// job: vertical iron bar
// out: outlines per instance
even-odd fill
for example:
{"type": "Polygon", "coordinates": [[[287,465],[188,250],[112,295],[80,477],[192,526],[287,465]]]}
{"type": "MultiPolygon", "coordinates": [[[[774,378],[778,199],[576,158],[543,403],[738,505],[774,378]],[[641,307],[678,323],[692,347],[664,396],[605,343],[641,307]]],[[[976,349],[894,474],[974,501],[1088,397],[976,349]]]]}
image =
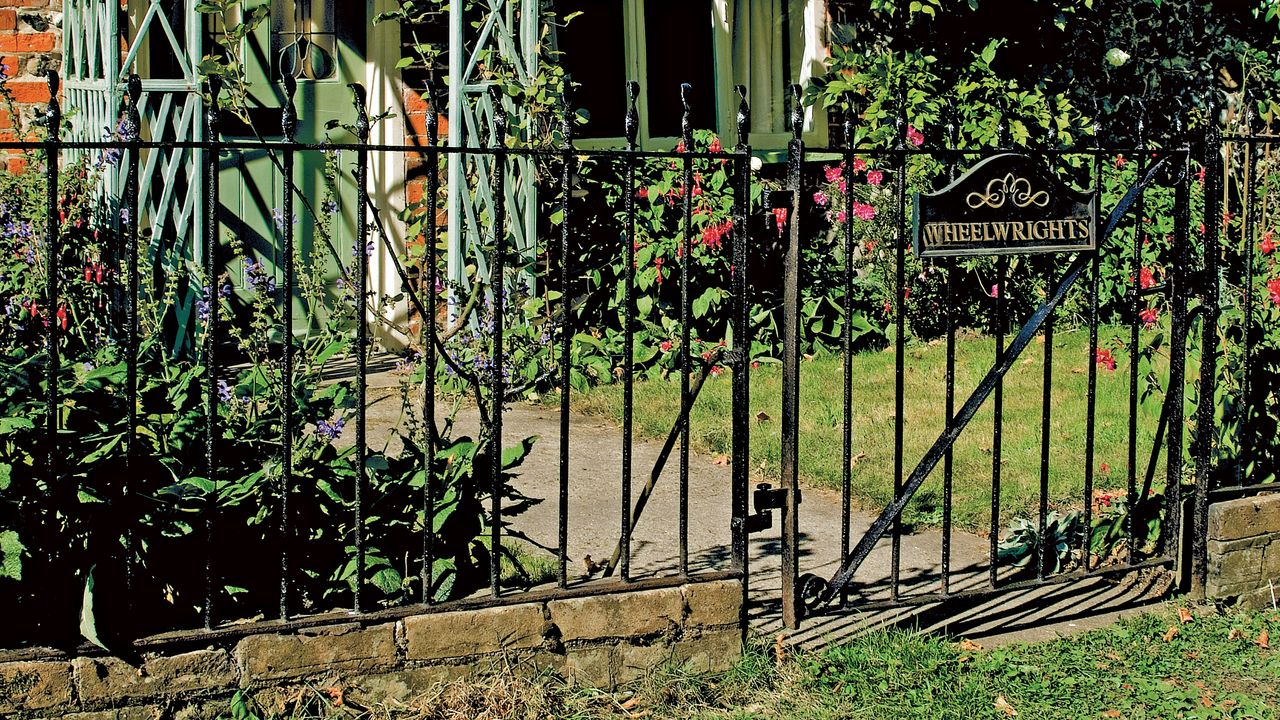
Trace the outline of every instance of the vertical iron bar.
{"type": "Polygon", "coordinates": [[[784,628],[798,629],[803,612],[797,592],[798,570],[798,514],[797,510],[798,476],[799,374],[800,349],[799,344],[799,276],[801,225],[801,174],[805,149],[802,138],[803,118],[800,87],[793,84],[790,88],[792,138],[788,145],[787,189],[791,196],[787,247],[784,262],[782,313],[783,373],[781,393],[780,464],[780,485],[788,495],[782,509],[781,526],[781,590],[784,628]]]}
{"type": "Polygon", "coordinates": [[[284,263],[282,323],[283,352],[282,357],[283,418],[282,429],[282,464],[280,486],[280,553],[279,615],[282,620],[289,618],[289,590],[291,533],[289,496],[292,488],[294,427],[294,368],[293,301],[295,280],[294,249],[294,211],[293,182],[295,155],[291,146],[296,140],[297,120],[294,104],[296,81],[292,75],[285,74],[283,78],[285,93],[282,128],[286,145],[282,152],[283,195],[282,202],[282,224],[284,263]]]}
{"type": "MultiPolygon", "coordinates": [[[[559,443],[558,584],[562,589],[568,585],[569,493],[570,469],[570,369],[572,340],[570,208],[572,194],[573,160],[572,112],[570,90],[571,84],[567,76],[564,83],[562,128],[561,229],[561,286],[563,309],[560,364],[561,376],[559,443]]],[[[629,462],[629,442],[624,439],[624,466],[629,462]]],[[[628,482],[628,468],[624,467],[624,485],[628,482]]],[[[630,334],[629,327],[625,332],[629,342],[630,334]]],[[[623,353],[630,359],[630,352],[623,353]]]]}
{"type": "Polygon", "coordinates": [[[207,87],[209,100],[206,110],[206,128],[207,136],[206,161],[201,173],[205,184],[204,226],[205,230],[203,253],[205,281],[209,288],[208,309],[203,345],[205,372],[205,469],[208,481],[214,489],[204,505],[204,547],[205,599],[203,610],[203,620],[206,628],[213,628],[213,590],[214,578],[213,555],[214,518],[216,507],[218,474],[216,462],[217,442],[217,420],[219,399],[216,348],[216,328],[219,316],[221,296],[217,266],[219,218],[220,157],[219,152],[220,115],[219,98],[221,83],[217,77],[210,76],[207,87]]]}
{"type": "MultiPolygon", "coordinates": [[[[632,458],[634,401],[634,337],[636,321],[635,287],[636,273],[636,196],[638,192],[636,185],[636,158],[628,154],[625,163],[626,182],[625,199],[626,225],[625,249],[624,330],[624,375],[621,510],[621,578],[624,582],[630,579],[632,520],[632,486],[633,462],[632,458]]],[[[626,87],[628,102],[624,129],[629,153],[636,153],[638,146],[639,116],[637,106],[640,89],[639,82],[627,80],[626,87]]],[[[568,378],[566,374],[564,388],[567,393],[568,378]]]]}
{"type": "MultiPolygon", "coordinates": [[[[1137,486],[1136,482],[1137,468],[1138,396],[1140,339],[1139,330],[1141,303],[1142,242],[1144,230],[1145,192],[1138,195],[1135,205],[1134,230],[1131,265],[1130,296],[1129,381],[1127,452],[1127,480],[1125,529],[1128,552],[1128,563],[1136,563],[1136,537],[1135,518],[1137,486]]],[[[1144,118],[1140,110],[1137,121],[1138,177],[1142,177],[1150,159],[1144,151],[1144,118]]]]}
{"type": "Polygon", "coordinates": [[[1202,323],[1199,401],[1196,412],[1196,440],[1197,446],[1194,511],[1191,538],[1192,593],[1202,597],[1207,579],[1207,540],[1209,492],[1214,470],[1217,401],[1216,397],[1219,345],[1217,328],[1220,314],[1219,234],[1221,211],[1221,197],[1224,168],[1221,130],[1218,124],[1214,94],[1206,93],[1206,105],[1210,120],[1205,142],[1204,237],[1204,269],[1205,277],[1203,301],[1206,309],[1202,323]]]}
{"type": "Polygon", "coordinates": [[[356,457],[357,469],[354,492],[354,543],[356,551],[356,565],[354,571],[353,610],[358,613],[364,612],[363,585],[366,558],[364,493],[367,482],[367,362],[370,345],[368,330],[368,283],[370,252],[368,221],[368,151],[366,147],[371,129],[365,102],[365,89],[357,83],[349,85],[353,93],[356,115],[355,129],[358,145],[356,152],[356,174],[358,209],[356,219],[355,247],[357,259],[357,324],[356,365],[357,379],[356,398],[358,409],[356,432],[356,457]]]}
{"type": "MultiPolygon", "coordinates": [[[[946,333],[945,403],[944,411],[948,430],[953,426],[955,411],[955,329],[954,299],[955,288],[954,277],[957,266],[955,257],[947,257],[945,264],[946,280],[945,293],[949,300],[945,303],[946,333]]],[[[941,567],[941,592],[945,597],[950,591],[951,552],[953,515],[952,511],[953,497],[953,479],[954,457],[953,449],[949,446],[944,457],[943,529],[941,567]]],[[[947,144],[954,149],[958,144],[958,129],[953,108],[947,127],[947,144]]],[[[956,178],[956,163],[948,160],[948,178],[953,183],[956,178]]]]}
{"type": "MultiPolygon", "coordinates": [[[[992,489],[989,546],[989,584],[994,589],[998,582],[998,560],[1001,496],[1000,496],[1002,461],[1003,375],[997,381],[994,391],[993,404],[992,469],[992,489]]],[[[995,366],[999,366],[1003,361],[1006,318],[1005,300],[1008,270],[1008,257],[1002,254],[997,260],[996,283],[996,310],[995,366]]]]}
{"type": "MultiPolygon", "coordinates": [[[[72,502],[77,500],[76,495],[65,493],[58,480],[60,468],[60,455],[58,451],[58,420],[60,360],[58,334],[61,329],[57,313],[59,309],[58,275],[60,271],[60,249],[61,220],[59,212],[59,164],[60,134],[62,117],[58,99],[59,75],[51,69],[47,75],[50,97],[46,118],[48,134],[46,140],[46,194],[47,204],[46,233],[46,310],[48,322],[46,337],[46,350],[47,356],[45,437],[47,456],[46,467],[47,487],[49,491],[72,502]]],[[[63,512],[70,512],[72,504],[63,504],[63,512]]]]}
{"type": "MultiPolygon", "coordinates": [[[[683,161],[682,191],[683,195],[683,217],[681,237],[680,309],[681,325],[681,423],[679,469],[679,569],[681,575],[688,575],[688,483],[690,432],[691,420],[690,385],[691,363],[693,350],[690,346],[691,330],[691,305],[689,275],[693,266],[692,256],[692,202],[694,187],[693,158],[685,157],[683,161]]],[[[691,117],[692,87],[687,82],[680,86],[683,111],[681,124],[682,132],[682,144],[686,154],[694,152],[691,117]]]]}
{"type": "Polygon", "coordinates": [[[494,598],[500,595],[502,493],[502,451],[503,407],[505,403],[504,364],[505,302],[505,239],[506,231],[505,180],[507,158],[506,147],[507,120],[501,89],[494,85],[490,93],[493,110],[493,150],[491,155],[494,165],[492,178],[493,218],[493,248],[490,260],[490,288],[493,304],[493,343],[491,395],[491,409],[492,437],[489,451],[491,475],[490,500],[490,589],[494,598]]]}
{"type": "MultiPolygon", "coordinates": [[[[1181,150],[1184,154],[1182,171],[1175,189],[1174,216],[1173,266],[1169,275],[1171,311],[1171,335],[1169,385],[1166,402],[1170,407],[1167,442],[1166,515],[1164,525],[1165,553],[1168,557],[1179,558],[1181,547],[1182,484],[1184,433],[1184,406],[1187,334],[1187,295],[1185,285],[1189,260],[1187,249],[1190,241],[1188,234],[1190,153],[1185,141],[1181,150]]],[[[1177,127],[1181,136],[1181,122],[1177,127]]]]}
{"type": "MultiPolygon", "coordinates": [[[[897,150],[897,167],[898,175],[896,205],[897,210],[896,227],[896,276],[894,309],[896,315],[895,358],[894,473],[893,479],[894,499],[898,498],[901,493],[904,469],[904,443],[905,345],[907,290],[905,269],[907,238],[906,224],[907,220],[906,194],[907,172],[907,155],[905,142],[906,122],[906,96],[904,88],[900,86],[898,92],[898,108],[895,146],[897,150]]],[[[899,599],[901,567],[901,515],[894,518],[891,543],[891,598],[895,601],[899,599]]]]}
{"type": "Polygon", "coordinates": [[[436,460],[437,444],[435,417],[437,319],[439,294],[439,271],[437,255],[438,227],[437,208],[439,189],[440,155],[437,149],[439,127],[437,101],[439,95],[433,77],[429,77],[424,91],[427,101],[426,131],[427,135],[426,222],[426,237],[424,243],[424,257],[427,263],[426,317],[422,318],[424,363],[424,407],[423,412],[425,435],[424,461],[426,472],[424,487],[425,519],[422,577],[422,603],[434,602],[434,571],[437,468],[436,460]]]}
{"type": "Polygon", "coordinates": [[[736,118],[737,148],[734,218],[732,292],[734,300],[732,330],[735,359],[733,370],[733,414],[732,503],[733,507],[732,538],[733,566],[741,571],[745,595],[748,591],[748,541],[745,524],[748,514],[747,497],[750,457],[750,397],[751,341],[750,320],[751,306],[748,281],[750,233],[748,227],[751,197],[751,151],[749,142],[750,112],[745,85],[738,85],[735,89],[740,99],[736,118]]]}
{"type": "MultiPolygon", "coordinates": [[[[1235,471],[1237,485],[1244,485],[1254,450],[1254,383],[1252,378],[1255,340],[1254,325],[1255,301],[1254,283],[1255,277],[1255,257],[1253,240],[1255,207],[1256,157],[1256,146],[1246,140],[1240,143],[1245,153],[1245,176],[1241,189],[1243,217],[1241,236],[1245,257],[1245,268],[1243,286],[1245,290],[1244,339],[1240,404],[1242,409],[1241,417],[1238,427],[1240,452],[1235,471]]],[[[1222,223],[1226,232],[1226,211],[1220,217],[1208,218],[1208,221],[1222,223]]],[[[1250,127],[1250,113],[1246,109],[1244,125],[1247,134],[1250,127]]]]}
{"type": "MultiPolygon", "coordinates": [[[[852,385],[853,323],[854,305],[853,300],[855,268],[854,263],[853,213],[854,193],[850,191],[845,193],[843,212],[845,216],[843,223],[845,251],[843,319],[844,325],[842,336],[843,354],[842,362],[843,400],[842,406],[843,450],[841,493],[841,524],[840,557],[842,562],[849,554],[851,542],[851,508],[853,441],[852,425],[853,417],[852,409],[853,399],[852,385]]],[[[845,95],[846,111],[843,126],[845,151],[842,157],[842,173],[851,173],[855,159],[853,142],[855,109],[854,100],[851,93],[845,95]]],[[[847,602],[848,594],[841,589],[841,604],[847,602]]]]}
{"type": "MultiPolygon", "coordinates": [[[[134,577],[134,528],[130,520],[132,500],[131,479],[134,473],[137,450],[137,422],[139,343],[140,337],[138,308],[140,287],[139,264],[139,186],[142,84],[139,76],[133,73],[127,83],[129,102],[126,114],[123,135],[128,144],[128,164],[125,189],[126,216],[124,224],[127,246],[126,256],[127,290],[126,307],[127,319],[126,424],[126,472],[120,483],[120,495],[123,507],[121,517],[125,524],[123,535],[126,602],[132,608],[134,577]]],[[[206,585],[206,618],[209,613],[211,587],[206,585]]]]}
{"type": "MultiPolygon", "coordinates": [[[[1045,541],[1047,524],[1049,483],[1052,397],[1052,369],[1054,328],[1056,312],[1051,310],[1045,322],[1043,336],[1045,340],[1042,397],[1042,409],[1038,522],[1039,537],[1043,540],[1037,544],[1037,578],[1043,579],[1047,571],[1047,564],[1053,561],[1047,550],[1045,541]]],[[[1047,286],[1052,287],[1054,278],[1053,265],[1049,264],[1046,273],[1047,286]]]]}
{"type": "MultiPolygon", "coordinates": [[[[1084,521],[1082,526],[1086,529],[1081,548],[1084,570],[1088,571],[1092,568],[1090,555],[1093,500],[1094,470],[1096,439],[1096,413],[1098,356],[1099,286],[1102,249],[1100,245],[1095,249],[1091,263],[1089,301],[1089,334],[1085,453],[1084,482],[1084,521]]],[[[1100,210],[1101,197],[1103,181],[1102,176],[1103,168],[1100,151],[1094,151],[1093,156],[1093,197],[1094,207],[1100,210]]]]}

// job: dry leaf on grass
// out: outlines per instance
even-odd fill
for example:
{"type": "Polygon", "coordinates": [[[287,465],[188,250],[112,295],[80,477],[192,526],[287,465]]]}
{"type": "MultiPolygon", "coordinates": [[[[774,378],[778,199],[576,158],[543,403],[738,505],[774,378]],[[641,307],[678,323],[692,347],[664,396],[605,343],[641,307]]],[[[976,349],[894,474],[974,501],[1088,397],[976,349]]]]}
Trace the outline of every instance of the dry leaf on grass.
{"type": "Polygon", "coordinates": [[[966,639],[962,639],[957,645],[961,651],[970,652],[979,652],[984,649],[982,645],[976,642],[966,639]]]}
{"type": "Polygon", "coordinates": [[[1003,695],[998,695],[994,705],[995,709],[1002,711],[1007,717],[1014,717],[1018,715],[1017,710],[1010,704],[1008,702],[1003,695]]]}
{"type": "Polygon", "coordinates": [[[1238,628],[1232,628],[1228,636],[1228,640],[1236,640],[1240,639],[1244,637],[1244,633],[1238,628]]]}
{"type": "Polygon", "coordinates": [[[1261,648],[1268,649],[1269,647],[1269,636],[1268,631],[1264,629],[1255,641],[1256,645],[1261,648]]]}
{"type": "Polygon", "coordinates": [[[1184,624],[1191,622],[1194,618],[1191,612],[1186,607],[1179,607],[1178,612],[1179,620],[1184,624]]]}
{"type": "Polygon", "coordinates": [[[714,457],[712,461],[714,465],[726,465],[730,464],[730,460],[728,454],[721,454],[714,457]]]}
{"type": "Polygon", "coordinates": [[[1163,636],[1163,640],[1167,643],[1172,641],[1179,633],[1178,626],[1170,626],[1169,628],[1163,636]]]}
{"type": "Polygon", "coordinates": [[[755,417],[757,422],[766,422],[771,420],[771,416],[770,416],[764,411],[759,411],[755,417]]]}
{"type": "Polygon", "coordinates": [[[1121,718],[1122,714],[1117,710],[1112,709],[1103,712],[1102,716],[1106,718],[1121,718]]]}

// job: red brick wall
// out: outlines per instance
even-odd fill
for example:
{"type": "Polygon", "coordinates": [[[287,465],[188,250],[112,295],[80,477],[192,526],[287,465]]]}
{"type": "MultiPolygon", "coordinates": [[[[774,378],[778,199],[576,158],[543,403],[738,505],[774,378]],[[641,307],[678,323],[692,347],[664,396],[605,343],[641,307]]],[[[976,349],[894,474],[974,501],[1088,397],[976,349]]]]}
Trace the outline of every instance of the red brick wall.
{"type": "MultiPolygon", "coordinates": [[[[7,86],[16,104],[19,117],[11,117],[7,109],[0,108],[0,140],[13,141],[29,128],[32,117],[45,109],[50,98],[45,74],[48,69],[58,69],[61,61],[61,0],[0,0],[0,64],[4,65],[7,78],[7,86]]],[[[18,170],[21,165],[17,158],[8,158],[10,170],[18,170]]]]}

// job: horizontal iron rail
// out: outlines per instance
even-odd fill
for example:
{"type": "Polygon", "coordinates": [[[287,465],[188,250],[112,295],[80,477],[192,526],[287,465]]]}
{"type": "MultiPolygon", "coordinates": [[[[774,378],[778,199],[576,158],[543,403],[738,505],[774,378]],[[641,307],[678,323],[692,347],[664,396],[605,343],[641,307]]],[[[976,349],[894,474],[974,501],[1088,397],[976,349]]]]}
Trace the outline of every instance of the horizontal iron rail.
{"type": "Polygon", "coordinates": [[[1132,573],[1142,570],[1170,565],[1176,562],[1176,558],[1168,555],[1135,563],[1101,569],[1081,570],[1051,576],[1041,579],[1032,579],[1005,584],[995,588],[988,585],[971,590],[965,590],[943,594],[938,592],[914,595],[904,595],[895,600],[848,603],[865,612],[897,608],[907,606],[918,606],[946,602],[979,599],[1040,587],[1072,583],[1093,578],[1101,578],[1132,573]]]}
{"type": "MultiPolygon", "coordinates": [[[[1081,253],[1076,256],[1053,292],[1028,320],[996,365],[990,370],[957,414],[952,424],[944,430],[913,471],[894,499],[873,523],[816,600],[819,605],[827,604],[851,583],[854,574],[901,513],[907,504],[964,430],[999,382],[1028,345],[1071,287],[1093,260],[1093,253],[1081,253]]],[[[1100,245],[1109,237],[1144,190],[1153,182],[1172,155],[1167,155],[1151,165],[1145,176],[1126,193],[1111,214],[1100,238],[1100,245]]]]}

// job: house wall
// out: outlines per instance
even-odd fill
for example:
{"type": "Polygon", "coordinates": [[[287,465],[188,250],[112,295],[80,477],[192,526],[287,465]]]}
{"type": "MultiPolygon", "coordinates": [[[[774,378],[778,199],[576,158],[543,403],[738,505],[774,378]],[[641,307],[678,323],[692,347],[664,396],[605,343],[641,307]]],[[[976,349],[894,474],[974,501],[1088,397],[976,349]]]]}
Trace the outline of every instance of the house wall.
{"type": "MultiPolygon", "coordinates": [[[[31,119],[39,112],[43,112],[50,98],[45,74],[49,69],[58,69],[61,61],[61,0],[4,0],[0,5],[0,63],[5,66],[8,79],[6,85],[16,107],[18,117],[13,117],[9,108],[0,108],[0,141],[16,141],[29,129],[31,119]]],[[[4,159],[11,171],[21,170],[23,160],[14,153],[4,159]]]]}

